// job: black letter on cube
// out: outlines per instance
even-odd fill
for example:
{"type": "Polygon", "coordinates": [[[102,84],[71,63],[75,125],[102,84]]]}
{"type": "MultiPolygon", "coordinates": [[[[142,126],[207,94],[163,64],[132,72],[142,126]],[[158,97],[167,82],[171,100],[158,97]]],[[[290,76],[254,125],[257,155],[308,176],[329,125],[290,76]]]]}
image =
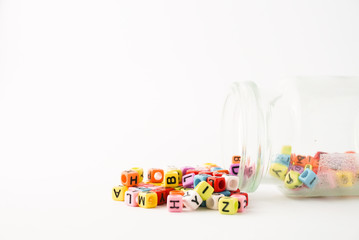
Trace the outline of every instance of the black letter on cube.
{"type": "Polygon", "coordinates": [[[141,203],[141,201],[144,206],[145,204],[145,197],[143,196],[139,196],[139,204],[138,202],[139,206],[141,203]]]}
{"type": "Polygon", "coordinates": [[[167,180],[167,184],[175,184],[177,180],[178,179],[174,176],[170,177],[168,177],[167,180]]]}
{"type": "Polygon", "coordinates": [[[136,185],[137,183],[137,175],[135,178],[131,177],[130,179],[130,183],[132,186],[132,182],[134,181],[136,185]]]}
{"type": "Polygon", "coordinates": [[[225,201],[222,202],[226,205],[222,208],[223,213],[224,212],[228,212],[230,211],[226,209],[229,204],[229,202],[225,201]]]}
{"type": "Polygon", "coordinates": [[[176,206],[176,203],[179,203],[179,200],[170,200],[171,203],[173,203],[173,205],[169,207],[172,209],[175,208],[175,209],[179,209],[179,206],[176,206]]]}

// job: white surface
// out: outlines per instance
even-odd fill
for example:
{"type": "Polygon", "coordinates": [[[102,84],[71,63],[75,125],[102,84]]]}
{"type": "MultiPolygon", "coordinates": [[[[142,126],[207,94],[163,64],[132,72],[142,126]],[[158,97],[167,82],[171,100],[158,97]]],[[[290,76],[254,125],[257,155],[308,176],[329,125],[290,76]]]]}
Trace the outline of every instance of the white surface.
{"type": "Polygon", "coordinates": [[[355,1],[177,1],[14,1],[1,0],[0,6],[0,239],[123,239],[127,236],[156,234],[164,240],[173,230],[202,239],[224,236],[236,238],[301,238],[305,235],[322,239],[358,239],[357,221],[359,213],[359,198],[291,200],[264,186],[251,196],[251,205],[246,214],[233,216],[222,216],[215,212],[202,211],[183,214],[169,214],[163,209],[148,210],[128,208],[110,199],[111,186],[119,183],[121,171],[133,166],[162,167],[166,164],[179,165],[219,161],[219,133],[221,109],[228,86],[234,80],[254,80],[268,87],[273,87],[281,77],[295,75],[359,75],[359,3],[355,1]]]}

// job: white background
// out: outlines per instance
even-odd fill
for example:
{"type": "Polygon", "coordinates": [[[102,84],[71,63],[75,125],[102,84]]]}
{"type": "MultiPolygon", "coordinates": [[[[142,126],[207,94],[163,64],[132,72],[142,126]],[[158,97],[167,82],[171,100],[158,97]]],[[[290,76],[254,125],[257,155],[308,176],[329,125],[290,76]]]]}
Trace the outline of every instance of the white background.
{"type": "Polygon", "coordinates": [[[119,184],[121,171],[134,166],[151,167],[164,167],[168,164],[180,165],[220,161],[219,139],[221,110],[226,92],[232,81],[253,80],[267,87],[273,87],[282,77],[300,75],[359,75],[359,1],[147,1],[86,1],[72,0],[50,1],[0,1],[0,239],[79,239],[172,238],[220,239],[224,237],[252,239],[266,238],[311,239],[357,239],[359,235],[358,225],[359,205],[358,198],[288,199],[271,186],[262,186],[251,197],[247,214],[223,216],[216,212],[202,210],[193,213],[170,214],[163,208],[148,210],[127,207],[110,199],[112,186],[119,184]]]}

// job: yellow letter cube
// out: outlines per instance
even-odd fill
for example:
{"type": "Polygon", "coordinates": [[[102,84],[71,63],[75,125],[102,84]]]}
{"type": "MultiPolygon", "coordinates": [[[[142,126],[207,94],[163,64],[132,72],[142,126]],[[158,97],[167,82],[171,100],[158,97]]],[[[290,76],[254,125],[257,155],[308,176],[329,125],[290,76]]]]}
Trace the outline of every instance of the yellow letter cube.
{"type": "Polygon", "coordinates": [[[354,174],[352,172],[346,171],[337,171],[337,173],[336,173],[338,185],[342,187],[351,187],[353,185],[354,181],[354,174]]]}
{"type": "Polygon", "coordinates": [[[181,183],[182,181],[182,170],[177,168],[171,167],[173,168],[169,168],[168,171],[168,172],[172,172],[173,171],[177,172],[178,176],[178,183],[181,183]]]}
{"type": "Polygon", "coordinates": [[[232,215],[237,213],[238,209],[238,199],[231,197],[222,197],[219,199],[218,208],[219,212],[222,214],[232,215]]]}
{"type": "Polygon", "coordinates": [[[282,180],[284,180],[288,170],[288,167],[279,163],[272,163],[269,171],[271,175],[282,180]]]}
{"type": "Polygon", "coordinates": [[[139,183],[143,181],[143,168],[135,167],[131,168],[131,170],[133,170],[137,172],[138,172],[139,176],[139,183]]]}
{"type": "Polygon", "coordinates": [[[128,187],[120,185],[115,187],[114,186],[112,193],[112,199],[116,201],[124,201],[125,195],[125,193],[128,189],[128,187]]]}
{"type": "Polygon", "coordinates": [[[178,175],[177,171],[170,171],[165,173],[164,182],[164,186],[167,187],[177,187],[179,184],[178,179],[178,175]]]}
{"type": "Polygon", "coordinates": [[[303,184],[302,183],[299,179],[300,173],[292,170],[290,170],[286,176],[284,182],[286,187],[290,189],[294,189],[299,187],[303,184]]]}
{"type": "Polygon", "coordinates": [[[157,194],[153,192],[149,191],[147,192],[143,192],[139,193],[138,198],[138,203],[140,207],[145,208],[153,208],[157,206],[157,194]]]}
{"type": "Polygon", "coordinates": [[[281,154],[291,155],[291,153],[292,149],[290,145],[286,145],[288,146],[283,146],[281,152],[281,154]]]}
{"type": "Polygon", "coordinates": [[[209,198],[210,198],[213,192],[214,192],[214,188],[208,183],[204,181],[202,181],[195,187],[194,191],[195,191],[199,194],[203,201],[205,201],[209,198]]]}

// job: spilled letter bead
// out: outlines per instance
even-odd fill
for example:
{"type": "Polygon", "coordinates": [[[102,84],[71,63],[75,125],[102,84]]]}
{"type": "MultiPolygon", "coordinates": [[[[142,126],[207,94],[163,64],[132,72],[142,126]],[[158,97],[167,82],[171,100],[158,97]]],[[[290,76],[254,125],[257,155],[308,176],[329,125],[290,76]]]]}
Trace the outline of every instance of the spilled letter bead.
{"type": "Polygon", "coordinates": [[[231,191],[236,191],[238,189],[239,181],[238,177],[236,176],[224,175],[226,187],[226,190],[231,191]]]}
{"type": "Polygon", "coordinates": [[[133,207],[138,207],[138,203],[137,198],[140,192],[141,191],[135,190],[130,190],[125,193],[125,201],[126,205],[133,207]]]}
{"type": "Polygon", "coordinates": [[[201,205],[203,201],[199,194],[195,191],[194,190],[190,190],[186,192],[182,198],[183,200],[183,204],[186,209],[191,210],[195,210],[201,205]]]}
{"type": "Polygon", "coordinates": [[[230,174],[236,176],[238,175],[239,169],[239,164],[231,164],[229,170],[230,174]]]}
{"type": "Polygon", "coordinates": [[[139,176],[139,182],[140,184],[143,180],[143,175],[144,177],[143,172],[144,174],[143,169],[143,168],[138,167],[134,167],[130,169],[133,170],[137,172],[138,172],[139,176]]]}
{"type": "Polygon", "coordinates": [[[211,175],[205,174],[199,174],[194,176],[193,184],[194,188],[201,182],[203,181],[207,181],[207,178],[210,177],[211,177],[211,175]]]}
{"type": "Polygon", "coordinates": [[[214,192],[221,192],[225,190],[226,190],[226,184],[225,179],[224,177],[212,176],[207,178],[207,182],[214,188],[214,192]]]}
{"type": "Polygon", "coordinates": [[[163,169],[153,168],[152,168],[148,170],[148,178],[149,182],[154,183],[159,183],[163,182],[164,174],[164,173],[163,169]]]}
{"type": "Polygon", "coordinates": [[[169,195],[167,199],[167,208],[169,212],[182,212],[183,207],[183,203],[182,196],[180,195],[169,195]]]}
{"type": "Polygon", "coordinates": [[[165,173],[164,182],[164,186],[167,187],[174,187],[178,186],[179,182],[178,181],[178,173],[175,171],[169,171],[171,172],[167,172],[165,173]]]}
{"type": "Polygon", "coordinates": [[[206,201],[206,207],[210,209],[217,210],[218,208],[218,203],[220,198],[223,197],[224,197],[224,195],[219,193],[213,193],[206,201]]]}
{"type": "Polygon", "coordinates": [[[238,201],[236,198],[230,197],[222,197],[219,199],[218,208],[219,212],[222,214],[232,215],[236,213],[237,213],[238,209],[238,201]]]}
{"type": "Polygon", "coordinates": [[[187,174],[182,177],[182,181],[183,187],[188,188],[194,187],[193,186],[195,174],[194,173],[190,173],[188,174],[187,174]]]}
{"type": "Polygon", "coordinates": [[[129,171],[123,171],[121,175],[121,181],[123,185],[130,187],[132,186],[136,186],[139,182],[139,175],[137,171],[131,170],[127,170],[129,171]]]}
{"type": "Polygon", "coordinates": [[[244,210],[247,205],[246,197],[242,195],[238,194],[233,194],[235,195],[230,196],[237,199],[238,201],[238,208],[237,212],[243,212],[244,210]]]}
{"type": "Polygon", "coordinates": [[[112,191],[112,199],[116,201],[124,201],[125,197],[125,192],[129,189],[125,186],[120,185],[115,187],[114,187],[112,191]]]}
{"type": "Polygon", "coordinates": [[[214,191],[214,189],[209,183],[202,181],[204,182],[200,182],[195,188],[194,191],[195,191],[199,194],[203,201],[205,201],[211,196],[214,191]]]}
{"type": "Polygon", "coordinates": [[[157,206],[157,194],[153,192],[149,191],[151,192],[140,192],[138,195],[138,205],[143,208],[153,208],[157,206]]]}
{"type": "Polygon", "coordinates": [[[232,159],[232,163],[235,164],[239,164],[240,162],[241,157],[239,156],[233,156],[232,159]]]}

